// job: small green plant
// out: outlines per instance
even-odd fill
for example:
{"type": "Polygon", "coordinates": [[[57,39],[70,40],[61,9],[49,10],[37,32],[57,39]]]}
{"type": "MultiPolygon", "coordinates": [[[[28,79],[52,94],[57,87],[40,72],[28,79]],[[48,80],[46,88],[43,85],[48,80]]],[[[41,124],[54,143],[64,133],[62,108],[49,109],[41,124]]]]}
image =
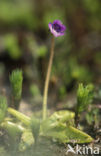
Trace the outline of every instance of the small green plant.
{"type": "Polygon", "coordinates": [[[13,102],[14,107],[17,108],[19,107],[18,101],[21,99],[22,91],[22,85],[23,79],[22,70],[16,69],[17,70],[13,70],[9,78],[10,78],[10,80],[12,88],[13,102]]]}
{"type": "Polygon", "coordinates": [[[93,128],[98,128],[100,123],[99,109],[95,107],[91,107],[88,111],[86,115],[86,119],[88,124],[93,126],[93,128]]]}
{"type": "Polygon", "coordinates": [[[5,96],[0,96],[0,124],[4,119],[6,114],[7,108],[7,101],[5,96]]]}
{"type": "Polygon", "coordinates": [[[93,100],[93,88],[94,88],[92,84],[90,84],[84,87],[83,84],[79,84],[79,86],[77,92],[77,99],[76,112],[75,119],[76,127],[78,125],[78,121],[81,113],[87,109],[90,103],[91,104],[93,100]]]}

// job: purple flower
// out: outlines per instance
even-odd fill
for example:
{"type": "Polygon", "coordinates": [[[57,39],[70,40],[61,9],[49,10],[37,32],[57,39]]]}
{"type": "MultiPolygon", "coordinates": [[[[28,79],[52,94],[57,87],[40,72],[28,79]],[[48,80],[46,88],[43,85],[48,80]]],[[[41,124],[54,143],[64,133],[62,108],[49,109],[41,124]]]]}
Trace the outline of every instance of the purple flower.
{"type": "Polygon", "coordinates": [[[53,23],[49,23],[48,25],[51,32],[55,37],[63,36],[65,34],[66,26],[64,26],[60,20],[54,20],[53,23]]]}

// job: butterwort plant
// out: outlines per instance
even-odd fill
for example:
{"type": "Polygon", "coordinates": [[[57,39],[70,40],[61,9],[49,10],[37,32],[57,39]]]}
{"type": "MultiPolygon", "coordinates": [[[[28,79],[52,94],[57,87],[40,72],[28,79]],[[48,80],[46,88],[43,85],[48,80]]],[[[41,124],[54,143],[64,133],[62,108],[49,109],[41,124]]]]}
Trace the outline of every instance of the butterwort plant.
{"type": "Polygon", "coordinates": [[[49,83],[51,71],[53,61],[54,53],[55,38],[59,37],[64,35],[66,30],[66,26],[62,24],[63,23],[59,20],[54,20],[53,23],[49,23],[48,26],[50,31],[52,35],[51,42],[51,46],[50,55],[48,67],[46,77],[44,88],[43,101],[43,120],[46,119],[47,113],[47,103],[48,93],[49,83]]]}

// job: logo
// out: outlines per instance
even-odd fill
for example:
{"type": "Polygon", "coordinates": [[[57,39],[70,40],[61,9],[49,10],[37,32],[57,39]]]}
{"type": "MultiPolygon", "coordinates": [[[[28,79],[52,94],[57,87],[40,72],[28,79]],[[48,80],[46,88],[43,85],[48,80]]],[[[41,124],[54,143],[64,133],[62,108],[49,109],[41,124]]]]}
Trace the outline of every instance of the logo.
{"type": "Polygon", "coordinates": [[[97,147],[93,147],[84,145],[80,146],[77,144],[74,149],[69,143],[67,147],[68,148],[66,152],[66,154],[71,153],[69,152],[76,154],[81,154],[81,155],[85,154],[89,155],[90,154],[99,154],[100,153],[100,149],[97,147]]]}

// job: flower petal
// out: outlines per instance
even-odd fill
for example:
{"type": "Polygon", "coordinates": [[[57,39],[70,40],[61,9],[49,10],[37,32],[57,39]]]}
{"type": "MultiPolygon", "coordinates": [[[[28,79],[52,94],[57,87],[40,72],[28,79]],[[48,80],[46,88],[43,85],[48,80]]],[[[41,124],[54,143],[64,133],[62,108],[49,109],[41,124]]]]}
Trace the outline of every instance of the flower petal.
{"type": "Polygon", "coordinates": [[[48,25],[51,32],[55,37],[63,36],[65,34],[66,26],[62,24],[63,23],[59,20],[54,20],[53,23],[49,23],[48,25]]]}
{"type": "Polygon", "coordinates": [[[48,26],[51,32],[52,32],[53,27],[52,29],[52,23],[49,23],[48,26]]]}
{"type": "Polygon", "coordinates": [[[57,24],[61,26],[62,24],[63,23],[59,20],[54,20],[53,24],[57,24]]]}
{"type": "Polygon", "coordinates": [[[61,30],[61,32],[64,32],[66,29],[66,25],[65,27],[62,23],[61,30]]]}
{"type": "Polygon", "coordinates": [[[56,32],[53,28],[52,33],[55,37],[63,36],[64,34],[64,32],[56,32]]]}

